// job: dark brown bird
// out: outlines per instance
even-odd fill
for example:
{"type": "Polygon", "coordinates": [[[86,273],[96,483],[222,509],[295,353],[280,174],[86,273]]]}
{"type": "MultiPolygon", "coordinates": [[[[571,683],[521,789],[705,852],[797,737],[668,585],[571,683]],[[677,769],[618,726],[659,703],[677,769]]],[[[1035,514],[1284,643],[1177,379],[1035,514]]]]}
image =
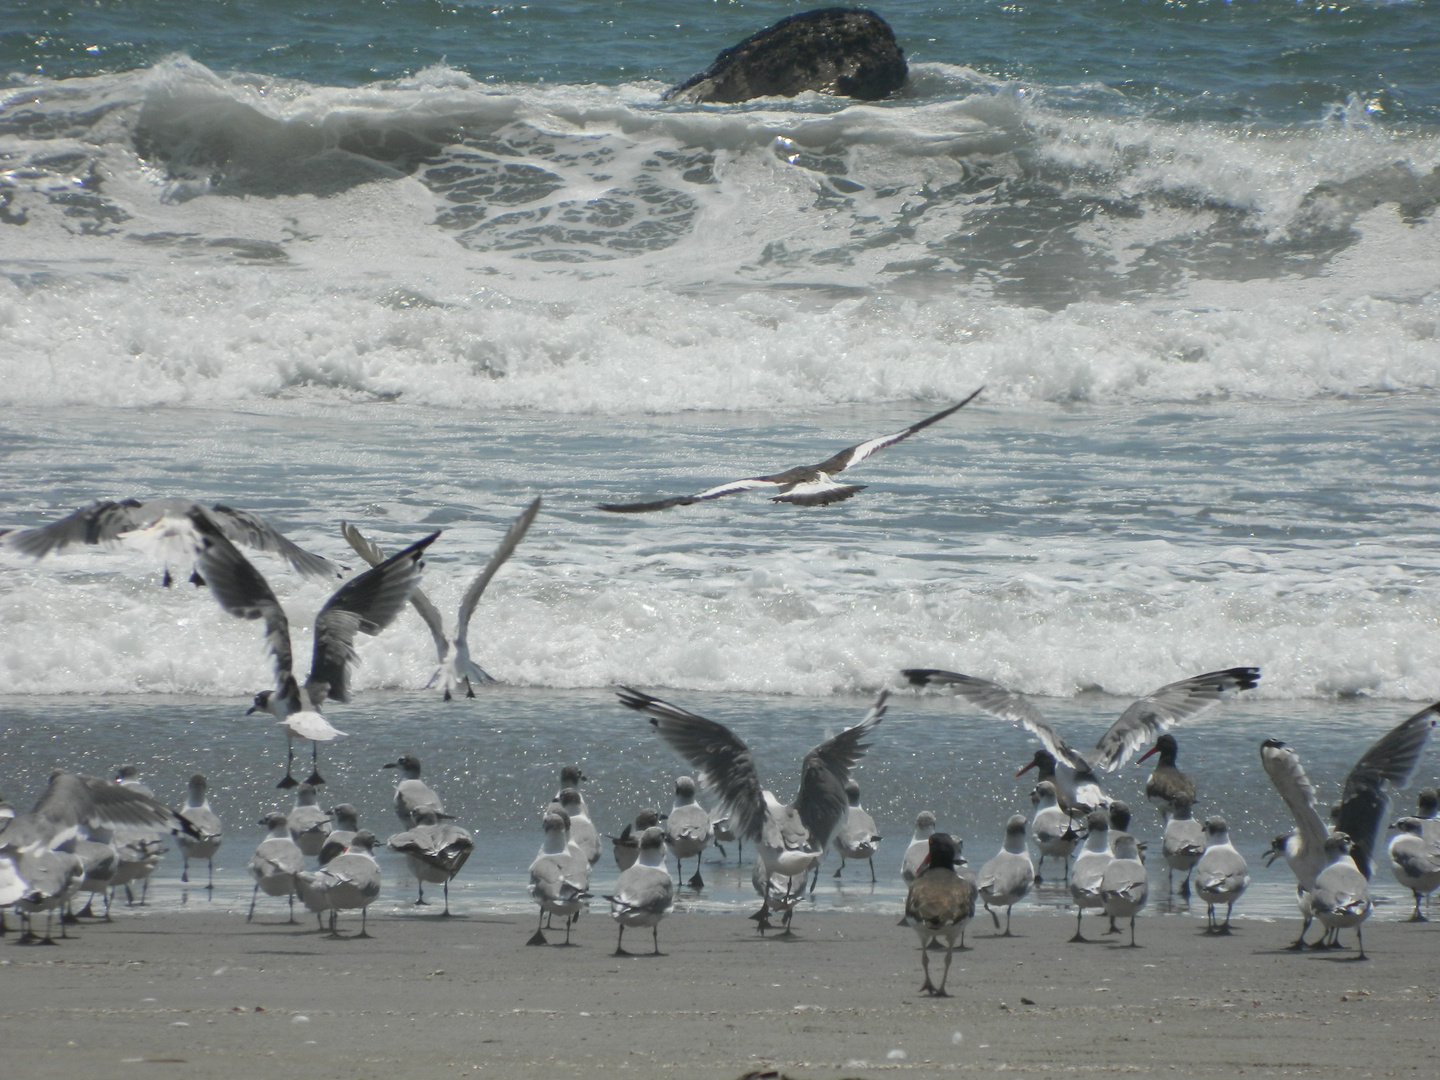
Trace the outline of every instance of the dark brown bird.
{"type": "Polygon", "coordinates": [[[975,889],[972,883],[958,876],[955,865],[956,846],[950,834],[936,833],[929,838],[929,854],[919,873],[909,887],[906,904],[906,914],[920,939],[924,980],[921,990],[937,997],[947,997],[945,986],[955,945],[975,911],[975,889]],[[947,945],[942,976],[938,988],[933,984],[929,968],[928,945],[939,938],[944,938],[947,945]]]}
{"type": "Polygon", "coordinates": [[[1159,760],[1147,782],[1145,792],[1150,802],[1168,819],[1179,799],[1183,797],[1193,804],[1196,800],[1196,790],[1192,779],[1176,766],[1178,744],[1172,735],[1165,733],[1159,735],[1154,746],[1136,761],[1143,761],[1158,753],[1159,760]]]}

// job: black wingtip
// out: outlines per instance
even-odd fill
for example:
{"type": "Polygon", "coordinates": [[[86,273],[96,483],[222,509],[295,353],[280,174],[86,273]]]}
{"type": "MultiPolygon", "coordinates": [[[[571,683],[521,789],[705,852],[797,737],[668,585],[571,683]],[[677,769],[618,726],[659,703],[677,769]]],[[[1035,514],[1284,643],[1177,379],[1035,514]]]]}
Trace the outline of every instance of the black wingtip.
{"type": "Polygon", "coordinates": [[[928,685],[931,676],[937,672],[937,669],[902,669],[901,673],[908,681],[912,686],[921,687],[928,685]]]}

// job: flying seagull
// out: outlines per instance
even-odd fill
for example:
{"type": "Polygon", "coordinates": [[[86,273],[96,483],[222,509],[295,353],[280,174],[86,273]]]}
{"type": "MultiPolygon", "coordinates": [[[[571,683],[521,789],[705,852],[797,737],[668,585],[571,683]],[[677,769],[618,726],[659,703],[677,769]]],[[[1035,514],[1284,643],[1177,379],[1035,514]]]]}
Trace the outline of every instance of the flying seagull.
{"type": "MultiPolygon", "coordinates": [[[[358,632],[375,635],[397,618],[420,579],[423,553],[440,533],[433,533],[386,561],[346,582],[330,597],[315,618],[311,671],[302,688],[292,672],[293,658],[288,618],[267,581],[202,512],[190,515],[201,538],[195,559],[222,609],[244,619],[262,619],[276,677],[276,689],[260,691],[250,712],[267,711],[284,727],[291,742],[286,775],[279,786],[285,788],[297,785],[290,773],[294,737],[312,741],[312,764],[317,754],[317,741],[329,741],[341,734],[318,713],[323,701],[348,701],[348,667],[358,659],[353,645],[358,632]]],[[[325,783],[316,770],[307,781],[312,784],[325,783]]]]}
{"type": "MultiPolygon", "coordinates": [[[[471,582],[462,599],[457,616],[456,631],[453,637],[447,636],[440,612],[418,587],[411,592],[410,601],[425,622],[435,642],[439,666],[427,686],[439,679],[443,681],[444,701],[452,700],[452,691],[464,685],[467,697],[475,697],[472,682],[495,682],[493,678],[471,659],[468,647],[468,627],[475,608],[493,576],[513,553],[533,522],[541,507],[541,499],[537,497],[512,523],[484,568],[471,582]]],[[[372,566],[379,565],[387,556],[352,524],[342,522],[342,534],[358,554],[372,566]]]]}
{"type": "Polygon", "coordinates": [[[983,385],[964,400],[897,432],[856,444],[813,466],[799,466],[771,475],[739,479],[695,494],[648,502],[621,504],[599,504],[597,509],[617,513],[644,513],[711,500],[743,491],[766,489],[777,491],[770,501],[805,506],[822,506],[850,498],[867,486],[837,482],[835,475],[865,460],[878,451],[895,444],[961,409],[981,393],[983,385]]]}
{"type": "MultiPolygon", "coordinates": [[[[345,567],[300,548],[258,515],[219,504],[207,507],[188,499],[176,497],[147,500],[97,501],[45,526],[17,531],[0,530],[0,545],[38,559],[74,544],[107,545],[123,541],[154,551],[164,561],[164,585],[172,585],[171,564],[190,565],[197,540],[193,519],[198,514],[230,541],[281,556],[298,572],[316,578],[340,578],[345,567]]],[[[193,572],[191,578],[197,585],[205,583],[193,572]]]]}

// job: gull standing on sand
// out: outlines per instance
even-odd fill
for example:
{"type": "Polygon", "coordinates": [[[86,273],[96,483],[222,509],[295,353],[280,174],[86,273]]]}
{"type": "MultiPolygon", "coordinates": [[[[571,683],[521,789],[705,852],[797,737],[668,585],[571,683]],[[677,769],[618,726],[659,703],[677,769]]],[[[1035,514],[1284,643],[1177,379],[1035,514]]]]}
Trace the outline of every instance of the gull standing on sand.
{"type": "Polygon", "coordinates": [[[197,835],[193,837],[181,832],[176,838],[182,853],[183,861],[181,881],[188,883],[188,864],[191,859],[206,859],[208,870],[207,890],[213,890],[213,857],[221,845],[223,829],[221,822],[208,802],[208,782],[204,774],[196,773],[188,779],[187,805],[176,812],[178,816],[188,822],[197,835]]]}
{"type": "Polygon", "coordinates": [[[948,997],[945,987],[955,945],[975,911],[975,887],[955,873],[955,845],[947,833],[935,833],[929,838],[927,860],[908,888],[905,911],[920,940],[924,981],[920,989],[936,997],[948,997]],[[930,974],[928,955],[930,943],[940,938],[946,941],[945,961],[939,986],[934,985],[930,974]]]}
{"type": "Polygon", "coordinates": [[[370,938],[367,929],[368,907],[378,896],[381,890],[381,870],[371,851],[377,839],[368,830],[360,830],[355,834],[345,851],[326,865],[314,871],[302,871],[296,874],[296,885],[307,905],[319,916],[322,910],[330,910],[330,937],[339,939],[338,916],[340,911],[359,909],[362,913],[362,929],[354,938],[370,938]]]}
{"type": "Polygon", "coordinates": [[[540,920],[535,933],[525,944],[530,945],[548,945],[543,931],[547,916],[558,915],[565,917],[566,945],[570,945],[570,931],[590,896],[589,887],[590,865],[580,848],[569,838],[569,816],[562,810],[547,810],[543,818],[544,841],[539,853],[529,868],[529,895],[540,906],[540,920]]]}
{"type": "Polygon", "coordinates": [[[1425,840],[1423,819],[1411,816],[1398,818],[1393,826],[1398,832],[1388,845],[1388,853],[1392,872],[1397,883],[1413,893],[1415,904],[1410,922],[1428,922],[1421,910],[1421,902],[1440,886],[1440,844],[1425,840]]]}
{"type": "Polygon", "coordinates": [[[440,533],[433,533],[385,562],[347,581],[326,602],[314,619],[314,646],[310,673],[302,687],[293,675],[293,657],[288,618],[267,581],[204,515],[191,514],[199,536],[196,559],[217,601],[226,613],[250,620],[263,619],[277,689],[260,691],[247,715],[257,711],[269,712],[286,731],[289,748],[286,774],[278,786],[285,789],[297,785],[291,774],[294,738],[312,741],[312,773],[307,782],[317,786],[325,782],[318,772],[318,743],[346,734],[333,727],[318,711],[327,699],[346,703],[350,698],[348,679],[350,665],[359,661],[354,645],[357,633],[376,635],[396,618],[421,578],[423,552],[440,533]]]}
{"type": "Polygon", "coordinates": [[[463,867],[475,848],[474,838],[469,831],[452,823],[441,823],[438,817],[430,811],[423,810],[416,814],[416,824],[412,829],[390,836],[386,843],[387,849],[405,854],[408,867],[417,880],[418,890],[417,905],[427,905],[423,892],[423,883],[442,883],[444,890],[444,909],[441,916],[449,917],[448,885],[463,867]]]}
{"type": "Polygon", "coordinates": [[[1196,893],[1207,905],[1207,932],[1229,935],[1231,915],[1235,901],[1244,893],[1250,882],[1246,861],[1229,839],[1227,821],[1219,815],[1212,815],[1205,821],[1206,847],[1193,872],[1196,893]],[[1215,904],[1227,904],[1226,918],[1222,925],[1216,926],[1215,904]]]}
{"type": "Polygon", "coordinates": [[[255,882],[247,922],[252,921],[259,890],[271,896],[287,896],[289,903],[289,922],[295,922],[293,908],[296,886],[296,875],[304,868],[304,856],[290,835],[286,817],[283,813],[271,812],[259,822],[269,830],[267,837],[257,847],[247,864],[247,870],[255,882]]]}
{"type": "Polygon", "coordinates": [[[314,786],[307,782],[299,785],[296,789],[295,803],[286,816],[291,837],[304,855],[308,857],[318,857],[332,828],[329,815],[318,806],[317,792],[314,786]]]}
{"type": "Polygon", "coordinates": [[[704,888],[700,867],[701,854],[710,845],[712,838],[709,813],[696,800],[696,783],[690,776],[681,776],[676,781],[674,802],[663,828],[665,845],[677,864],[677,880],[682,876],[682,859],[694,857],[696,861],[696,871],[686,884],[697,890],[704,888]]]}
{"type": "MultiPolygon", "coordinates": [[[[1027,697],[987,680],[937,669],[906,669],[901,672],[913,686],[945,686],[987,714],[1022,726],[1040,740],[1046,753],[1075,772],[1074,790],[1066,790],[1071,782],[1060,776],[1057,780],[1061,806],[1066,808],[1067,797],[1081,796],[1076,800],[1087,812],[1109,803],[1098,792],[1082,794],[1081,787],[1094,781],[1094,769],[1116,770],[1136,751],[1170,727],[1192,720],[1222,701],[1226,695],[1257,686],[1260,675],[1258,667],[1237,667],[1207,673],[1168,684],[1133,702],[1100,738],[1092,752],[1083,755],[1069,746],[1027,697]]],[[[1039,754],[1028,768],[1040,765],[1039,754]]]]}
{"type": "Polygon", "coordinates": [[[1082,834],[1075,829],[1072,817],[1057,802],[1058,790],[1054,782],[1043,780],[1035,786],[1038,801],[1034,817],[1031,823],[1031,835],[1040,853],[1040,860],[1035,869],[1034,881],[1037,885],[1043,882],[1042,871],[1045,858],[1061,858],[1063,867],[1063,880],[1069,882],[1069,859],[1082,834]]]}
{"type": "MultiPolygon", "coordinates": [[[[1110,862],[1105,866],[1100,887],[1100,893],[1105,913],[1112,919],[1129,917],[1131,936],[1130,947],[1135,947],[1135,917],[1148,900],[1148,879],[1135,838],[1128,833],[1121,833],[1113,839],[1114,854],[1110,862]]],[[[1077,860],[1077,874],[1080,868],[1080,860],[1077,860]]]]}
{"type": "Polygon", "coordinates": [[[332,827],[318,855],[318,864],[324,866],[342,853],[359,830],[358,813],[353,805],[348,803],[340,803],[328,809],[332,827]]]}
{"type": "Polygon", "coordinates": [[[656,826],[650,826],[640,835],[638,861],[620,874],[613,894],[603,897],[611,903],[611,915],[620,927],[614,956],[628,955],[623,948],[623,934],[627,927],[648,927],[652,929],[653,955],[660,955],[658,944],[658,922],[673,910],[675,886],[665,866],[665,848],[662,830],[656,826]]]}
{"type": "Polygon", "coordinates": [[[1162,850],[1167,866],[1167,895],[1173,891],[1173,873],[1179,869],[1186,873],[1179,891],[1188,901],[1193,870],[1205,850],[1206,842],[1205,831],[1201,824],[1194,820],[1191,801],[1181,794],[1174,801],[1163,833],[1162,850]]]}
{"type": "Polygon", "coordinates": [[[1353,841],[1345,833],[1335,833],[1326,838],[1324,848],[1327,864],[1317,877],[1314,891],[1309,900],[1314,914],[1327,928],[1328,947],[1339,948],[1339,930],[1354,926],[1357,936],[1358,960],[1366,960],[1361,925],[1374,908],[1367,881],[1352,858],[1353,841]]]}
{"type": "MultiPolygon", "coordinates": [[[[55,911],[66,904],[84,878],[84,864],[78,856],[62,850],[42,849],[21,853],[15,861],[16,875],[25,888],[13,905],[22,916],[24,929],[17,943],[55,945],[52,935],[55,911]],[[46,912],[46,927],[43,939],[33,933],[30,916],[41,911],[46,912]]],[[[62,918],[61,937],[68,938],[62,918]]]]}
{"type": "MultiPolygon", "coordinates": [[[[110,545],[122,541],[153,553],[162,560],[165,586],[173,584],[172,564],[180,568],[193,568],[198,540],[195,518],[201,518],[231,542],[279,555],[301,574],[321,579],[341,577],[344,567],[297,547],[265,520],[253,514],[218,504],[208,508],[185,498],[164,498],[148,500],[98,501],[48,525],[19,531],[0,530],[3,546],[38,559],[73,544],[110,545]]],[[[198,586],[206,583],[194,568],[189,577],[198,586]]]]}
{"type": "MultiPolygon", "coordinates": [[[[810,750],[803,760],[800,790],[790,805],[782,805],[772,792],[762,787],[749,747],[725,726],[642,692],[622,687],[618,697],[625,707],[647,713],[658,734],[697,770],[697,780],[716,792],[731,814],[737,834],[751,839],[768,876],[800,877],[810,872],[824,854],[844,820],[849,806],[843,786],[852,768],[869,747],[863,740],[885,716],[887,692],[881,692],[863,720],[810,750]]],[[[762,931],[766,926],[767,903],[757,914],[762,931]]]]}
{"type": "Polygon", "coordinates": [[[1026,818],[1020,814],[1015,814],[1007,821],[1005,837],[1000,852],[982,866],[977,878],[977,890],[998,931],[999,927],[998,915],[991,906],[1007,908],[1007,919],[1003,936],[1012,936],[1010,925],[1013,906],[1027,895],[1036,876],[1035,868],[1029,854],[1026,839],[1026,818]]]}
{"type": "Polygon", "coordinates": [[[400,777],[395,786],[393,803],[397,816],[406,828],[412,828],[416,823],[416,813],[426,810],[439,818],[447,817],[439,796],[421,778],[421,762],[414,756],[408,753],[402,755],[392,762],[384,764],[382,768],[399,770],[400,777]]]}
{"type": "Polygon", "coordinates": [[[1083,849],[1076,858],[1069,877],[1069,890],[1077,908],[1077,929],[1070,942],[1085,942],[1081,929],[1081,921],[1086,908],[1104,909],[1105,905],[1102,888],[1105,871],[1114,858],[1110,850],[1108,832],[1108,817],[1104,811],[1095,810],[1086,818],[1088,831],[1083,849]]]}
{"type": "Polygon", "coordinates": [[[872,861],[883,838],[878,832],[874,818],[861,806],[859,785],[852,779],[845,782],[845,791],[849,804],[846,820],[835,838],[834,845],[841,857],[841,864],[833,876],[837,879],[841,877],[846,861],[866,861],[871,872],[872,884],[878,882],[872,861]]]}
{"type": "Polygon", "coordinates": [[[658,811],[654,808],[644,808],[636,815],[633,826],[627,824],[623,829],[620,837],[610,837],[617,868],[622,872],[628,869],[637,862],[639,854],[639,840],[649,827],[659,827],[660,819],[658,811]]]}
{"type": "Polygon", "coordinates": [[[702,502],[745,491],[767,489],[777,492],[769,501],[803,506],[821,506],[848,499],[864,489],[865,485],[847,484],[834,479],[837,474],[862,462],[881,449],[892,446],[957,411],[975,399],[982,387],[963,400],[900,431],[848,447],[822,462],[812,466],[797,466],[775,474],[746,478],[719,485],[692,495],[667,498],[655,501],[623,504],[599,504],[598,509],[615,513],[644,513],[702,502]]]}
{"type": "Polygon", "coordinates": [[[922,811],[917,816],[916,823],[912,838],[902,858],[901,875],[907,885],[915,879],[929,853],[929,839],[936,831],[936,818],[932,811],[922,811]]]}
{"type": "MultiPolygon", "coordinates": [[[[541,507],[541,499],[537,497],[512,523],[486,565],[467,587],[458,609],[455,635],[447,635],[438,609],[417,586],[410,595],[410,601],[425,622],[435,643],[439,666],[425,686],[432,686],[438,678],[442,683],[444,700],[452,701],[452,692],[463,685],[468,698],[475,698],[472,682],[495,682],[493,678],[471,659],[468,644],[469,624],[480,599],[494,575],[513,553],[533,522],[541,507]]],[[[366,538],[352,525],[342,522],[342,534],[356,552],[371,566],[381,565],[386,557],[381,549],[366,538]]]]}

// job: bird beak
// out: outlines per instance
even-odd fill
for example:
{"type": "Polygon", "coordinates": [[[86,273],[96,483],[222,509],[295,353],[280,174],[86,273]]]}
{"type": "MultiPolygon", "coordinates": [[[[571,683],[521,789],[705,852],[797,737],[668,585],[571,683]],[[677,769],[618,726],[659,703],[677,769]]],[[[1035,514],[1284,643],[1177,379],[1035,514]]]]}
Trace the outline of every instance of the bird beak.
{"type": "Polygon", "coordinates": [[[1140,757],[1136,759],[1137,764],[1143,761],[1158,752],[1159,747],[1158,743],[1140,757]]]}
{"type": "Polygon", "coordinates": [[[385,763],[381,768],[394,768],[398,767],[398,762],[393,762],[389,763],[385,763]]]}
{"type": "Polygon", "coordinates": [[[1036,763],[1032,761],[1014,775],[1018,778],[1023,775],[1031,769],[1036,767],[1036,763]]]}
{"type": "Polygon", "coordinates": [[[259,706],[252,705],[246,712],[245,715],[250,715],[259,710],[259,706]]]}

